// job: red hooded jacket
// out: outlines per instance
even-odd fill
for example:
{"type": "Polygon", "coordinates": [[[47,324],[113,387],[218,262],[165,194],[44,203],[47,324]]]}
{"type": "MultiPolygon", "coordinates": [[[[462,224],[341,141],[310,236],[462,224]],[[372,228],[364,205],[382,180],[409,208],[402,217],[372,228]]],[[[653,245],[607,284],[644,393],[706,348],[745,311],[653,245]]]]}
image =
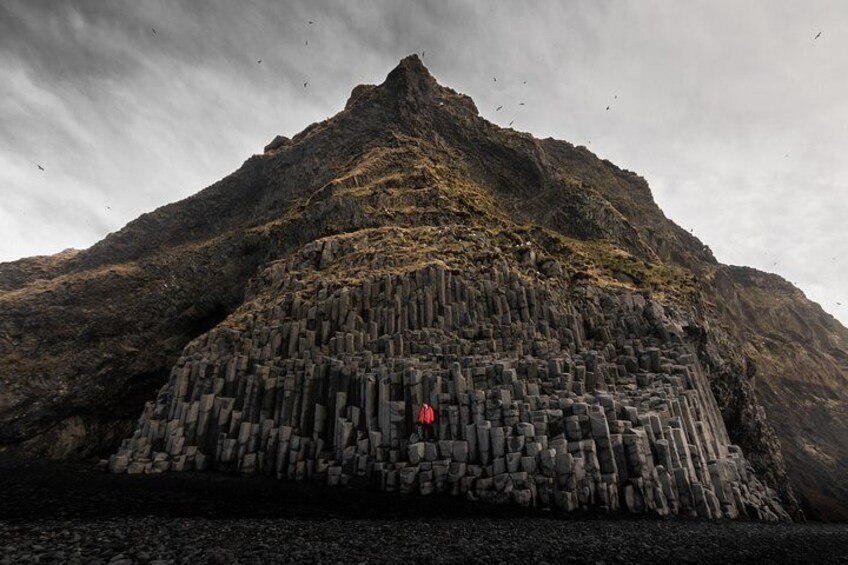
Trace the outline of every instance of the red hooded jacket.
{"type": "Polygon", "coordinates": [[[433,423],[435,419],[435,414],[433,408],[428,404],[424,404],[419,411],[418,421],[423,424],[428,425],[433,423]]]}

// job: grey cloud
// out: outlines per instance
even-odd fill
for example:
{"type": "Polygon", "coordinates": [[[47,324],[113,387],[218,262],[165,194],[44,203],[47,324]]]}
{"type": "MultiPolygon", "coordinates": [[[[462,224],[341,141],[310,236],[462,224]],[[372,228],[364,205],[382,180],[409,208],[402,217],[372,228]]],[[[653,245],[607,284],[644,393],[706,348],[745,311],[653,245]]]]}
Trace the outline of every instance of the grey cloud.
{"type": "Polygon", "coordinates": [[[646,177],[666,214],[708,244],[722,261],[778,272],[847,323],[848,233],[848,163],[844,158],[848,118],[848,11],[842,2],[734,1],[554,2],[387,0],[192,2],[10,0],[0,7],[0,260],[89,245],[143,212],[193,193],[235,169],[276,134],[289,135],[340,110],[354,84],[380,82],[403,55],[426,50],[425,62],[441,82],[472,96],[485,117],[501,125],[584,144],[599,155],[646,177]]]}

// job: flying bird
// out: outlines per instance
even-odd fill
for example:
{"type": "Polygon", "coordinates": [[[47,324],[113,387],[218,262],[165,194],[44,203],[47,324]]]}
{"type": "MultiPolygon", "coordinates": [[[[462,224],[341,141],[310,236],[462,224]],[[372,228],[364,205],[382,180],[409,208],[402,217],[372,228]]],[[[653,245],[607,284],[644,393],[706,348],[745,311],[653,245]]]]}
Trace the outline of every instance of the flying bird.
{"type": "Polygon", "coordinates": [[[423,59],[425,55],[426,51],[424,50],[422,50],[421,54],[421,58],[423,59]]]}
{"type": "Polygon", "coordinates": [[[619,97],[616,95],[614,95],[614,99],[617,99],[619,97]]]}
{"type": "Polygon", "coordinates": [[[503,105],[500,105],[502,106],[498,106],[496,109],[496,112],[501,110],[503,107],[503,105]]]}
{"type": "Polygon", "coordinates": [[[306,88],[308,86],[309,82],[310,81],[307,81],[303,83],[303,87],[306,88]]]}
{"type": "Polygon", "coordinates": [[[514,122],[514,120],[511,120],[508,125],[508,126],[512,126],[514,122]]]}
{"type": "Polygon", "coordinates": [[[837,305],[842,306],[842,303],[840,302],[836,302],[837,305]]]}
{"type": "Polygon", "coordinates": [[[37,164],[37,168],[41,171],[42,171],[46,170],[39,164],[37,164]]]}
{"type": "Polygon", "coordinates": [[[261,64],[262,62],[262,60],[257,60],[257,64],[261,64]]]}
{"type": "Polygon", "coordinates": [[[524,106],[525,104],[524,102],[520,102],[519,104],[520,106],[524,106]]]}
{"type": "Polygon", "coordinates": [[[310,20],[309,22],[308,20],[308,24],[310,25],[313,25],[314,23],[314,22],[310,20]]]}
{"type": "Polygon", "coordinates": [[[305,43],[306,46],[308,46],[308,40],[306,40],[305,43]]]}
{"type": "Polygon", "coordinates": [[[816,36],[815,35],[814,39],[818,39],[822,34],[821,30],[820,32],[818,32],[816,36]]]}
{"type": "Polygon", "coordinates": [[[493,77],[493,82],[497,82],[497,78],[495,77],[493,77]]]}
{"type": "Polygon", "coordinates": [[[523,80],[523,84],[525,84],[526,86],[527,82],[526,79],[524,82],[523,80]]]}
{"type": "Polygon", "coordinates": [[[106,209],[109,210],[111,210],[111,207],[107,205],[106,204],[106,209]]]}
{"type": "Polygon", "coordinates": [[[610,106],[606,106],[606,107],[607,112],[610,108],[610,106]]]}
{"type": "Polygon", "coordinates": [[[153,34],[156,35],[157,33],[155,29],[156,28],[151,28],[153,34]]]}

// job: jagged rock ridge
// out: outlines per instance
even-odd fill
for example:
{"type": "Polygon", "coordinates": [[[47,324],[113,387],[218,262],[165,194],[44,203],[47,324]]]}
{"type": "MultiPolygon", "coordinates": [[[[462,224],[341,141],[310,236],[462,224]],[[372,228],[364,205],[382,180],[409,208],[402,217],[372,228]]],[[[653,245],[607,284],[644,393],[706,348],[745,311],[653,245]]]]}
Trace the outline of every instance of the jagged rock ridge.
{"type": "MultiPolygon", "coordinates": [[[[783,290],[788,306],[748,325],[753,311],[773,309],[761,290],[763,278],[739,276],[738,270],[718,264],[704,244],[663,217],[643,179],[570,144],[497,127],[479,117],[472,100],[438,84],[415,56],[403,60],[382,85],[356,87],[343,112],[290,138],[278,137],[234,174],[186,200],[145,215],[88,250],[0,265],[0,385],[0,442],[9,451],[60,456],[83,455],[102,450],[131,434],[138,407],[187,360],[181,352],[189,341],[232,325],[244,339],[253,329],[235,322],[282,298],[268,281],[269,266],[303,255],[310,245],[362,235],[343,267],[320,270],[327,283],[356,288],[383,264],[399,269],[398,257],[409,258],[405,273],[417,273],[434,261],[458,280],[461,268],[488,266],[481,280],[497,280],[505,255],[515,255],[509,273],[544,274],[545,284],[556,284],[555,301],[584,315],[584,304],[605,296],[613,303],[638,294],[676,314],[670,322],[687,328],[681,337],[623,332],[623,340],[595,342],[604,364],[614,364],[622,382],[605,381],[606,391],[581,390],[576,403],[602,407],[601,398],[612,398],[613,410],[604,412],[611,434],[624,433],[621,407],[635,405],[637,419],[663,411],[622,393],[645,368],[618,364],[626,357],[640,357],[650,341],[667,361],[701,377],[680,380],[663,369],[647,388],[669,386],[677,397],[709,402],[708,393],[688,387],[710,384],[730,442],[738,443],[755,469],[729,481],[756,493],[754,507],[779,514],[760,481],[777,489],[785,509],[795,508],[782,454],[788,453],[790,475],[809,508],[837,517],[846,499],[843,436],[847,331],[796,292],[783,290]],[[415,246],[364,235],[398,227],[408,230],[447,230],[445,238],[415,246]],[[799,333],[780,338],[777,320],[788,311],[803,311],[807,321],[799,333]],[[804,429],[806,414],[828,414],[822,433],[813,434],[804,429]],[[457,227],[470,228],[486,254],[474,255],[457,227]],[[788,370],[793,374],[789,401],[780,398],[788,370]],[[804,412],[785,409],[796,398],[803,399],[804,412]],[[782,355],[774,340],[792,347],[793,357],[782,355]],[[821,455],[813,463],[804,454],[812,448],[821,455]],[[346,279],[351,269],[361,273],[361,280],[346,279]],[[809,387],[806,375],[814,373],[819,382],[809,387]],[[766,400],[770,421],[758,402],[766,400]]],[[[458,355],[456,362],[517,371],[514,386],[540,385],[522,394],[539,398],[547,410],[575,391],[574,380],[563,384],[547,377],[548,359],[559,359],[570,367],[585,366],[588,350],[560,341],[559,357],[499,344],[502,349],[458,355]]],[[[734,459],[717,421],[703,418],[712,411],[695,407],[692,420],[670,412],[647,445],[656,464],[656,445],[678,424],[702,422],[717,462],[734,459]]],[[[450,375],[452,364],[416,350],[417,361],[399,355],[399,364],[438,376],[450,375]]],[[[205,374],[190,377],[207,394],[214,393],[215,377],[205,374]]],[[[473,323],[491,324],[494,342],[506,337],[487,311],[473,323]]],[[[619,315],[600,307],[611,332],[618,336],[619,315]]],[[[378,345],[361,338],[357,351],[385,355],[378,345]]],[[[198,448],[210,465],[223,464],[209,446],[198,448]]],[[[142,450],[163,447],[127,445],[144,469],[142,450]]],[[[315,438],[274,418],[279,432],[290,426],[294,437],[315,438]]],[[[506,383],[488,380],[478,388],[492,394],[506,383]]],[[[619,482],[637,478],[623,472],[629,463],[616,461],[619,482]]],[[[420,334],[403,336],[408,346],[424,347],[420,334]]],[[[318,465],[317,441],[303,451],[318,465]]],[[[162,412],[148,414],[146,422],[174,419],[162,412]]],[[[441,341],[480,339],[437,333],[441,341]]],[[[310,269],[287,271],[296,281],[310,269]]],[[[324,435],[324,446],[334,446],[336,437],[324,435]]],[[[446,406],[463,406],[457,395],[446,406]]],[[[563,419],[580,416],[564,408],[563,419]]],[[[316,341],[316,352],[330,344],[316,341]]]]}

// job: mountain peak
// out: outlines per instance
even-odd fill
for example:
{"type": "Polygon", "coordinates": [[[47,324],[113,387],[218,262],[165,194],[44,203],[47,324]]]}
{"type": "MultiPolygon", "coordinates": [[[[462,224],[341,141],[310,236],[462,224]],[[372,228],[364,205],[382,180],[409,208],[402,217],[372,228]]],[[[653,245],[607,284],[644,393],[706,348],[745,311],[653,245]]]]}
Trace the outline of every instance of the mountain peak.
{"type": "Polygon", "coordinates": [[[399,64],[393,70],[390,74],[398,72],[405,72],[417,74],[422,74],[432,78],[428,70],[416,53],[413,53],[400,60],[399,64]]]}
{"type": "Polygon", "coordinates": [[[357,106],[369,100],[384,104],[389,103],[403,112],[420,113],[447,106],[477,115],[478,111],[470,97],[457,93],[451,89],[440,85],[421,60],[417,54],[412,54],[401,59],[397,66],[388,74],[385,81],[380,86],[360,85],[353,89],[346,105],[346,109],[357,106]]]}
{"type": "Polygon", "coordinates": [[[418,56],[414,54],[401,60],[397,67],[391,71],[382,85],[383,89],[389,97],[396,100],[408,109],[418,112],[427,107],[437,104],[438,95],[442,89],[438,83],[423,64],[418,56]]]}

